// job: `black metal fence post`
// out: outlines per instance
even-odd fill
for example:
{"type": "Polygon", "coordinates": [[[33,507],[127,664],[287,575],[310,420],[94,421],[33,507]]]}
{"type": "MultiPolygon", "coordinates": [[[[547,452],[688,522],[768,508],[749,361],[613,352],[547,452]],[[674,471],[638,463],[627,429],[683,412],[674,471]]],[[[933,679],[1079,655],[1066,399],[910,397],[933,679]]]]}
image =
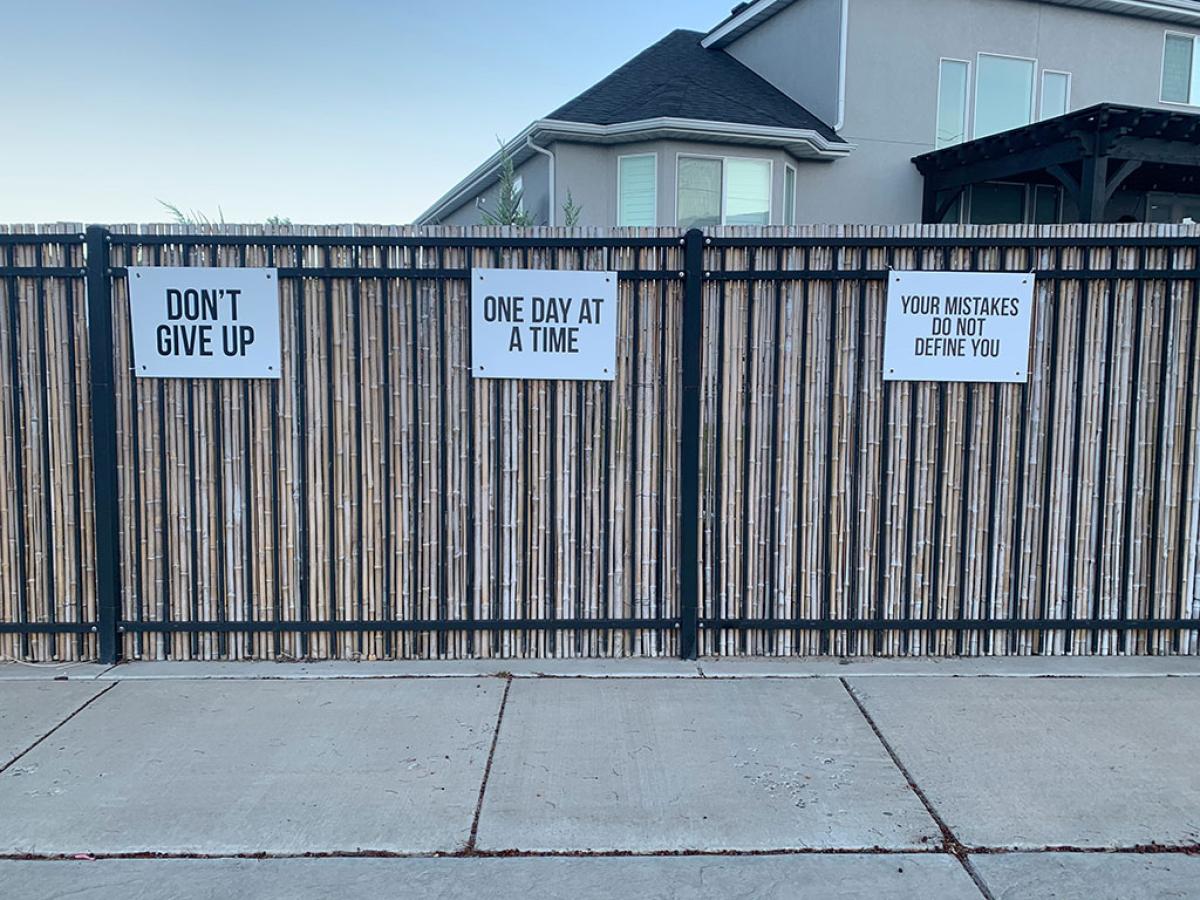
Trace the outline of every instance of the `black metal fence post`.
{"type": "Polygon", "coordinates": [[[113,335],[110,269],[110,235],[106,228],[89,226],[86,232],[86,280],[90,359],[91,425],[93,459],[97,589],[97,622],[100,662],[110,664],[117,662],[120,655],[118,632],[120,597],[118,548],[119,535],[116,412],[113,372],[113,335]]]}
{"type": "Polygon", "coordinates": [[[680,451],[680,525],[681,529],[680,570],[681,614],[679,652],[682,659],[696,659],[698,654],[700,502],[701,400],[703,317],[703,270],[704,236],[699,229],[688,230],[684,240],[685,277],[682,338],[682,405],[680,451]]]}

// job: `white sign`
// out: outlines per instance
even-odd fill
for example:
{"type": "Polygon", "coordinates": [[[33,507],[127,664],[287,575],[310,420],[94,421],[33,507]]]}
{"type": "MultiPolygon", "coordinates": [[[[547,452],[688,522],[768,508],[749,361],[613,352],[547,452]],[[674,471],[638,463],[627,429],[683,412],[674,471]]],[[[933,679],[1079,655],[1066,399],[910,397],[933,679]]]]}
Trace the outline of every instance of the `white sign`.
{"type": "Polygon", "coordinates": [[[129,267],[128,276],[135,373],[138,377],[163,378],[280,378],[280,320],[277,270],[262,268],[187,267],[129,267]]]}
{"type": "Polygon", "coordinates": [[[472,368],[475,378],[561,379],[570,380],[614,380],[616,364],[617,273],[609,272],[505,269],[473,269],[471,278],[472,368]]]}
{"type": "Polygon", "coordinates": [[[916,272],[889,272],[883,380],[986,382],[1026,382],[1028,374],[1034,283],[1034,275],[1018,273],[916,272]]]}

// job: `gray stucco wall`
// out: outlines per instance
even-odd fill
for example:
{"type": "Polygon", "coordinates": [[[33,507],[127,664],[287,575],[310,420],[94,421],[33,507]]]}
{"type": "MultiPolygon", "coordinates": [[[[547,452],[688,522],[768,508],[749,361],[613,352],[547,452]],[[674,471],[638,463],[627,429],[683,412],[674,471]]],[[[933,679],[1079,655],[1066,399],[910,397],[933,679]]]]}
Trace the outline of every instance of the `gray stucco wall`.
{"type": "MultiPolygon", "coordinates": [[[[616,221],[616,158],[613,147],[584,144],[557,142],[550,147],[556,159],[556,209],[561,213],[569,191],[575,204],[582,209],[579,225],[584,226],[613,226],[616,221]]],[[[635,152],[629,149],[620,152],[635,152]]],[[[558,223],[563,224],[559,215],[558,223]]]]}
{"type": "MultiPolygon", "coordinates": [[[[535,225],[547,224],[549,209],[549,161],[545,156],[538,154],[515,168],[515,173],[523,179],[523,198],[526,210],[533,216],[535,225]]],[[[495,210],[499,189],[498,183],[493,183],[489,188],[469,200],[442,218],[441,224],[467,226],[484,224],[483,217],[478,201],[483,198],[483,209],[495,210]]]]}
{"type": "Polygon", "coordinates": [[[617,223],[617,165],[620,156],[649,153],[657,153],[657,221],[660,226],[674,226],[676,210],[676,168],[678,155],[737,157],[769,160],[772,164],[772,224],[782,224],[784,164],[789,163],[799,170],[806,166],[812,166],[828,172],[828,164],[796,161],[785,151],[752,146],[662,140],[657,141],[605,146],[564,143],[555,143],[557,208],[561,211],[569,189],[576,204],[582,207],[580,226],[611,226],[617,223]]]}
{"type": "Polygon", "coordinates": [[[801,0],[775,16],[766,24],[749,32],[725,48],[727,52],[831,126],[836,127],[839,121],[841,24],[844,0],[801,0]]]}
{"type": "Polygon", "coordinates": [[[971,64],[970,95],[973,99],[977,55],[982,52],[1036,59],[1038,102],[1043,69],[1072,72],[1071,110],[1106,101],[1180,110],[1159,101],[1164,32],[1186,30],[1157,21],[1022,0],[850,0],[845,111],[842,137],[858,146],[854,154],[819,173],[803,168],[800,209],[807,220],[830,223],[906,223],[920,220],[921,180],[910,158],[934,149],[939,58],[967,59],[971,64]]]}

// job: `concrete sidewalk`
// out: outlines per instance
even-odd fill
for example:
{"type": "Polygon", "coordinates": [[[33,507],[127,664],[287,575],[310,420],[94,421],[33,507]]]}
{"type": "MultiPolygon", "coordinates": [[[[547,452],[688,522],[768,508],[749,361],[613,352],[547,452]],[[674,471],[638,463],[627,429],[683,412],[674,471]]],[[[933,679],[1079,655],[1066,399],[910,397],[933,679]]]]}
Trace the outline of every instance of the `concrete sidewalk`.
{"type": "Polygon", "coordinates": [[[0,668],[0,894],[6,898],[93,897],[603,897],[1200,898],[1200,677],[1196,660],[1110,661],[1112,677],[1091,661],[1066,677],[1032,677],[1035,661],[987,663],[746,663],[561,665],[557,677],[488,676],[480,666],[413,666],[354,668],[347,664],[76,667],[68,670],[0,668]]]}

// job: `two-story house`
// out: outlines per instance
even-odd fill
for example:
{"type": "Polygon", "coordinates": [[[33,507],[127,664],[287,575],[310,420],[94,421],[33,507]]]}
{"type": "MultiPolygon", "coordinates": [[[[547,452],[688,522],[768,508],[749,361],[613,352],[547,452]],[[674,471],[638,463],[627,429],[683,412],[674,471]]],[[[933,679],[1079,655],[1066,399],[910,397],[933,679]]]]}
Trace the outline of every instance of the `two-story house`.
{"type": "Polygon", "coordinates": [[[1200,37],[1200,3],[1195,0],[758,0],[740,5],[709,33],[676,30],[573,100],[528,127],[423,213],[417,224],[477,224],[495,199],[502,154],[514,160],[526,208],[537,224],[561,224],[568,195],[581,210],[578,225],[699,227],[726,224],[973,222],[979,224],[1200,220],[1200,37]]]}

